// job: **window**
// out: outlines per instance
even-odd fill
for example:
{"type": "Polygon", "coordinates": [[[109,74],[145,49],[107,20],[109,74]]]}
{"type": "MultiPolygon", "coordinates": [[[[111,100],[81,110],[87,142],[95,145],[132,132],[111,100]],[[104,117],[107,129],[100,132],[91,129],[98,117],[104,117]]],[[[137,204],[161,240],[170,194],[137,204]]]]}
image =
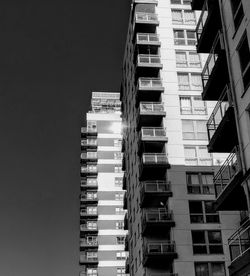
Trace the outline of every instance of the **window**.
{"type": "Polygon", "coordinates": [[[116,238],[116,243],[120,245],[123,245],[125,242],[125,236],[119,236],[117,237],[116,238]]]}
{"type": "Polygon", "coordinates": [[[238,47],[238,51],[240,62],[242,74],[243,83],[244,85],[244,89],[245,89],[249,86],[250,82],[250,53],[248,39],[246,34],[244,34],[238,47]]]}
{"type": "Polygon", "coordinates": [[[196,73],[181,73],[179,72],[177,73],[179,90],[202,90],[202,84],[201,75],[196,73]]]}
{"type": "Polygon", "coordinates": [[[221,232],[220,231],[210,230],[192,230],[193,254],[223,254],[223,247],[222,243],[221,232]]]}
{"type": "Polygon", "coordinates": [[[125,270],[125,268],[121,267],[119,268],[117,268],[117,276],[122,276],[126,275],[125,270]]]}
{"type": "Polygon", "coordinates": [[[115,177],[115,186],[117,187],[121,187],[123,183],[123,178],[119,177],[115,177]]]}
{"type": "Polygon", "coordinates": [[[171,0],[171,4],[175,4],[179,5],[183,4],[184,5],[190,5],[192,0],[171,0]]]}
{"type": "Polygon", "coordinates": [[[92,251],[86,253],[87,260],[96,260],[98,256],[97,253],[98,252],[90,252],[92,251]]]}
{"type": "Polygon", "coordinates": [[[195,276],[226,276],[224,263],[216,262],[196,262],[195,265],[195,276]]]}
{"type": "Polygon", "coordinates": [[[201,173],[192,172],[188,172],[186,175],[186,177],[188,193],[195,194],[213,194],[215,193],[214,189],[213,180],[213,173],[199,172],[201,173]]]}
{"type": "Polygon", "coordinates": [[[87,131],[94,132],[98,131],[97,130],[97,122],[95,121],[87,121],[87,131]]]}
{"type": "Polygon", "coordinates": [[[200,55],[195,52],[189,51],[176,51],[176,66],[179,67],[187,67],[200,68],[201,66],[200,55]]]}
{"type": "Polygon", "coordinates": [[[244,12],[241,0],[231,0],[231,5],[233,16],[235,28],[237,30],[244,16],[244,12]]]}
{"type": "Polygon", "coordinates": [[[196,45],[197,41],[196,39],[196,35],[195,31],[189,30],[174,30],[174,44],[177,45],[196,45]]]}
{"type": "Polygon", "coordinates": [[[186,120],[182,120],[182,129],[183,139],[186,140],[207,140],[207,136],[206,121],[202,121],[186,120]]]}
{"type": "Polygon", "coordinates": [[[97,229],[97,222],[95,221],[87,221],[87,229],[89,229],[93,230],[97,229]]]}
{"type": "Polygon", "coordinates": [[[203,101],[202,101],[201,97],[197,96],[180,96],[180,110],[182,115],[205,115],[207,114],[206,103],[203,101]]]}
{"type": "Polygon", "coordinates": [[[86,239],[87,245],[97,245],[98,241],[97,236],[87,236],[86,239]]]}
{"type": "Polygon", "coordinates": [[[97,185],[97,179],[95,178],[87,178],[87,185],[97,185]]]}
{"type": "Polygon", "coordinates": [[[124,227],[124,222],[122,221],[117,221],[116,224],[116,229],[122,229],[123,231],[124,227]]]}
{"type": "Polygon", "coordinates": [[[195,13],[191,10],[184,10],[172,9],[172,20],[173,24],[189,24],[194,25],[196,24],[195,13]]]}
{"type": "Polygon", "coordinates": [[[184,146],[184,152],[186,165],[194,165],[210,166],[213,164],[212,160],[212,156],[209,152],[208,154],[207,147],[205,146],[184,146]]]}
{"type": "MultiPolygon", "coordinates": [[[[86,197],[87,200],[90,200],[97,199],[97,192],[87,192],[86,197]]],[[[83,197],[84,199],[84,194],[83,197]]]]}
{"type": "Polygon", "coordinates": [[[115,213],[118,214],[124,214],[125,212],[125,210],[124,209],[120,207],[116,207],[115,209],[115,213]]]}
{"type": "Polygon", "coordinates": [[[115,165],[114,167],[114,171],[115,173],[119,173],[122,172],[122,166],[120,165],[115,165]]]}
{"type": "Polygon", "coordinates": [[[116,193],[115,196],[115,200],[119,200],[119,201],[123,200],[124,194],[122,193],[116,193]]]}
{"type": "Polygon", "coordinates": [[[214,207],[213,206],[214,201],[189,201],[189,203],[190,219],[191,223],[219,223],[219,213],[215,211],[214,207]]]}
{"type": "Polygon", "coordinates": [[[87,214],[97,214],[97,207],[95,206],[88,206],[87,209],[87,214]]]}
{"type": "Polygon", "coordinates": [[[127,256],[126,252],[122,252],[124,251],[120,252],[117,252],[116,255],[116,259],[119,260],[125,260],[127,256]]]}
{"type": "Polygon", "coordinates": [[[119,149],[122,145],[122,140],[120,139],[114,139],[114,147],[119,147],[119,149]]]}
{"type": "Polygon", "coordinates": [[[121,160],[122,158],[122,153],[120,152],[114,152],[114,159],[117,160],[121,160]]]}
{"type": "MultiPolygon", "coordinates": [[[[98,275],[97,272],[97,268],[87,268],[87,276],[97,276],[98,275]]],[[[83,274],[84,276],[86,275],[84,274],[83,274]]]]}

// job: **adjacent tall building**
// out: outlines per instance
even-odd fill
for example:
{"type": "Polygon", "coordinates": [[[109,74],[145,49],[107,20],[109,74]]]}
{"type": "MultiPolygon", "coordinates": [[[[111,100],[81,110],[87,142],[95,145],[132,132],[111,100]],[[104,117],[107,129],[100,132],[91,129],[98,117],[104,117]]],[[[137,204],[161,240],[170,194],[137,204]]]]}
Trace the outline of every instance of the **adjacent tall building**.
{"type": "MultiPolygon", "coordinates": [[[[126,272],[133,276],[222,276],[229,275],[228,267],[231,263],[228,240],[240,225],[240,208],[245,209],[247,201],[243,196],[243,188],[240,188],[248,167],[241,167],[235,150],[228,158],[228,154],[237,144],[237,124],[231,120],[233,111],[226,103],[228,90],[233,88],[225,82],[228,75],[225,65],[226,56],[220,56],[221,50],[218,46],[222,38],[214,28],[219,23],[220,9],[213,7],[213,13],[205,11],[200,19],[200,12],[191,11],[191,0],[132,0],[131,9],[123,67],[123,75],[121,91],[123,129],[123,168],[125,170],[122,187],[126,190],[124,206],[128,211],[123,224],[128,231],[126,247],[130,254],[126,264],[126,272]],[[219,126],[213,121],[222,118],[228,108],[229,124],[227,120],[219,126]],[[209,78],[213,67],[218,69],[218,75],[214,74],[215,79],[209,78]],[[200,52],[209,53],[212,48],[214,55],[199,55],[200,52]],[[199,19],[198,43],[196,36],[196,25],[199,19]],[[219,99],[221,93],[225,98],[215,105],[214,101],[219,99]],[[205,31],[206,20],[212,27],[205,31]],[[224,129],[214,139],[217,129],[224,129]],[[208,119],[209,148],[208,149],[207,123],[208,119]],[[236,179],[233,185],[228,186],[229,181],[236,179]],[[228,198],[224,190],[234,195],[228,198]],[[224,211],[219,213],[214,207],[224,211]],[[226,149],[216,150],[221,147],[226,149]],[[197,42],[199,54],[196,48],[197,42]]],[[[239,48],[248,59],[242,59],[243,67],[243,86],[238,81],[240,77],[240,65],[236,66],[237,81],[235,85],[241,92],[237,96],[242,105],[238,117],[248,130],[242,134],[245,143],[240,146],[245,150],[245,159],[250,162],[250,156],[247,152],[249,143],[249,113],[249,96],[246,90],[248,86],[249,74],[248,61],[249,53],[246,49],[246,35],[243,30],[239,48]],[[240,118],[244,109],[244,119],[240,118]]],[[[233,241],[235,256],[244,254],[249,248],[249,230],[240,240],[238,231],[233,241]]],[[[237,39],[240,35],[232,33],[232,22],[228,21],[222,28],[228,31],[231,41],[234,34],[237,39]]],[[[230,8],[228,1],[208,0],[208,8],[216,2],[223,2],[226,10],[230,8]]],[[[204,1],[198,0],[193,2],[193,9],[201,9],[204,1]]],[[[244,17],[245,29],[249,21],[244,17]]],[[[246,0],[244,9],[250,8],[246,0]]],[[[249,190],[246,181],[244,187],[249,190]]],[[[229,54],[234,58],[234,51],[229,54]]]]}
{"type": "Polygon", "coordinates": [[[124,250],[125,236],[127,232],[124,229],[124,217],[123,200],[124,192],[122,189],[123,178],[121,144],[122,140],[121,131],[121,112],[120,93],[115,93],[93,92],[91,101],[92,109],[87,113],[86,120],[86,127],[82,127],[81,132],[81,184],[80,207],[80,261],[81,269],[80,276],[122,276],[125,272],[125,261],[127,254],[124,250]]]}
{"type": "Polygon", "coordinates": [[[202,96],[203,100],[212,101],[217,101],[216,105],[207,123],[209,142],[208,146],[209,152],[225,152],[230,154],[214,178],[216,194],[216,206],[217,210],[225,211],[232,210],[241,210],[243,222],[238,221],[238,230],[230,237],[228,242],[230,251],[231,263],[229,267],[230,275],[235,276],[241,276],[250,275],[250,224],[249,220],[250,192],[250,79],[250,0],[216,0],[214,1],[192,0],[192,9],[202,11],[196,29],[198,41],[197,42],[197,49],[199,53],[208,53],[209,55],[202,72],[203,90],[202,96]]]}

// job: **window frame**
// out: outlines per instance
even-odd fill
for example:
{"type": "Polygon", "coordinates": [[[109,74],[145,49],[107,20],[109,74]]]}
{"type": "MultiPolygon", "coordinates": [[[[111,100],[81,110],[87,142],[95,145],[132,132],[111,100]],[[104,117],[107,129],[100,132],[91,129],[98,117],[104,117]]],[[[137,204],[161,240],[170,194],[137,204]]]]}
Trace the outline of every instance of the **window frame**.
{"type": "Polygon", "coordinates": [[[174,45],[179,46],[195,46],[197,43],[196,33],[195,30],[183,29],[177,29],[177,28],[173,30],[174,41],[174,45]],[[181,32],[183,33],[183,37],[179,38],[176,38],[175,35],[176,32],[181,32]],[[194,38],[188,38],[188,33],[192,33],[194,34],[194,38]],[[183,42],[184,40],[184,44],[183,42]]]}
{"type": "MultiPolygon", "coordinates": [[[[186,178],[187,188],[188,194],[210,194],[214,195],[215,193],[214,185],[213,183],[209,184],[203,183],[203,176],[209,175],[210,176],[214,177],[214,173],[212,172],[186,172],[186,178]],[[190,177],[193,175],[197,175],[197,177],[199,184],[192,184],[191,182],[192,178],[190,177]],[[189,192],[191,191],[189,188],[189,187],[193,189],[194,188],[199,188],[198,191],[200,192],[189,192]],[[210,188],[212,188],[212,193],[210,192],[203,192],[206,191],[210,191],[210,188]]],[[[195,191],[194,189],[193,191],[195,191]]]]}

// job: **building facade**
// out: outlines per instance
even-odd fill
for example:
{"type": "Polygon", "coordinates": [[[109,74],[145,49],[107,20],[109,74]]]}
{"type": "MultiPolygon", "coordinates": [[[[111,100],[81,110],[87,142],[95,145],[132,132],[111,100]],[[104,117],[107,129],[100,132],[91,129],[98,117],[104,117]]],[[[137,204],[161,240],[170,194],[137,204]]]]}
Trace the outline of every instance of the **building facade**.
{"type": "Polygon", "coordinates": [[[214,182],[216,193],[216,208],[221,211],[236,210],[241,210],[242,219],[238,221],[238,228],[228,240],[231,260],[229,268],[230,275],[234,276],[237,275],[241,276],[250,275],[250,227],[249,216],[250,194],[250,118],[249,114],[250,108],[250,22],[250,2],[246,0],[227,1],[223,0],[209,1],[202,1],[192,0],[192,8],[201,12],[196,30],[198,39],[197,44],[197,49],[199,53],[207,53],[208,57],[202,72],[203,90],[202,96],[204,100],[211,101],[217,101],[216,105],[207,123],[207,127],[209,138],[209,142],[208,146],[209,152],[222,152],[229,153],[228,157],[217,173],[214,178],[214,182]]]}
{"type": "Polygon", "coordinates": [[[229,248],[227,244],[228,239],[236,230],[239,224],[240,211],[230,210],[219,212],[215,210],[215,192],[213,180],[228,154],[222,152],[208,152],[207,147],[208,141],[206,124],[215,106],[215,101],[202,101],[203,84],[201,78],[202,71],[207,59],[207,55],[199,55],[196,50],[196,26],[201,12],[192,12],[190,0],[132,0],[131,9],[124,59],[121,92],[123,128],[123,140],[122,144],[124,177],[122,187],[126,190],[124,206],[128,210],[123,223],[128,232],[126,247],[129,251],[129,256],[126,262],[126,272],[133,276],[222,276],[229,275],[228,267],[231,263],[229,248]]]}
{"type": "Polygon", "coordinates": [[[91,103],[92,109],[86,114],[86,127],[82,127],[81,132],[81,183],[80,206],[80,261],[81,269],[80,276],[120,276],[125,275],[125,261],[127,254],[124,250],[125,238],[127,231],[124,230],[124,215],[123,202],[124,192],[122,188],[123,178],[121,144],[122,140],[121,131],[121,112],[120,93],[115,93],[93,92],[91,103]]]}

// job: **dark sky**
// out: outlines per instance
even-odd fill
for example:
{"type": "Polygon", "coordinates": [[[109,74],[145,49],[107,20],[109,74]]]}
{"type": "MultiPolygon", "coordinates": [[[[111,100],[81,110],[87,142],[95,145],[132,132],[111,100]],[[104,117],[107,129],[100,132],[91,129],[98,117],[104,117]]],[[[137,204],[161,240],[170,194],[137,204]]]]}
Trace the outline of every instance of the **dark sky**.
{"type": "Polygon", "coordinates": [[[130,2],[129,0],[69,0],[51,1],[1,0],[0,6],[0,168],[0,276],[78,276],[79,216],[79,208],[78,204],[79,190],[80,125],[90,104],[90,91],[119,91],[122,63],[130,2]]]}

